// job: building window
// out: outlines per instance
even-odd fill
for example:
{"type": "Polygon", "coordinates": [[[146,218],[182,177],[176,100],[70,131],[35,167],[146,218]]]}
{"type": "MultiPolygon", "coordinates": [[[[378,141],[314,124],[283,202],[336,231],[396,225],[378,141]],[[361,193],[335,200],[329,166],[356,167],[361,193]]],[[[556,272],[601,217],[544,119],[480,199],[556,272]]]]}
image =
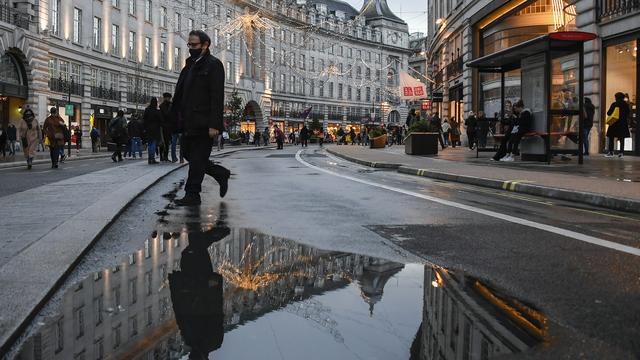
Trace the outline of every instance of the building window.
{"type": "Polygon", "coordinates": [[[276,49],[272,47],[270,50],[270,60],[271,62],[275,62],[275,57],[276,49]]]}
{"type": "Polygon", "coordinates": [[[134,315],[133,316],[129,318],[129,336],[136,336],[138,333],[138,328],[137,317],[138,316],[134,315]]]}
{"type": "Polygon", "coordinates": [[[102,337],[99,337],[101,338],[95,340],[94,343],[94,357],[96,360],[100,360],[104,358],[104,341],[102,337]]]}
{"type": "Polygon", "coordinates": [[[59,35],[60,23],[61,0],[52,0],[51,3],[51,17],[50,15],[51,21],[51,33],[55,35],[59,35]]]}
{"type": "Polygon", "coordinates": [[[75,334],[76,338],[81,338],[84,334],[84,308],[85,307],[81,306],[74,310],[74,318],[75,334]]]}
{"type": "Polygon", "coordinates": [[[129,0],[128,7],[128,11],[129,15],[135,16],[136,8],[136,0],[129,0]]]}
{"type": "Polygon", "coordinates": [[[145,21],[150,22],[152,22],[152,0],[145,0],[145,21]]]}
{"type": "Polygon", "coordinates": [[[136,33],[130,30],[129,35],[129,60],[134,61],[136,61],[136,33]]]}
{"type": "Polygon", "coordinates": [[[179,31],[181,31],[181,14],[176,12],[174,15],[174,30],[179,31]]]}
{"type": "Polygon", "coordinates": [[[300,57],[300,61],[299,65],[300,69],[305,70],[305,68],[306,58],[304,54],[301,54],[300,57]]]}
{"type": "Polygon", "coordinates": [[[221,8],[220,5],[216,4],[214,8],[214,14],[216,17],[220,17],[221,12],[221,8]]]}
{"type": "Polygon", "coordinates": [[[167,24],[167,8],[163,6],[161,7],[160,8],[160,27],[166,28],[167,24]]]}
{"type": "Polygon", "coordinates": [[[225,36],[226,50],[231,50],[232,46],[231,39],[231,35],[230,33],[226,33],[225,36]]]}
{"type": "Polygon", "coordinates": [[[93,47],[96,49],[100,49],[101,51],[102,39],[102,22],[101,18],[97,17],[93,17],[93,47]]]}
{"type": "Polygon", "coordinates": [[[160,65],[159,65],[162,69],[166,68],[166,43],[162,42],[160,44],[160,65]]]}
{"type": "Polygon", "coordinates": [[[112,328],[112,339],[113,349],[115,349],[119,347],[121,342],[121,324],[118,324],[112,328]]]}
{"type": "Polygon", "coordinates": [[[319,95],[320,97],[324,97],[324,81],[319,81],[319,95]]]}
{"type": "Polygon", "coordinates": [[[366,97],[366,101],[369,102],[371,101],[371,89],[370,87],[366,87],[366,91],[365,95],[366,97]]]}
{"type": "Polygon", "coordinates": [[[113,7],[118,8],[119,8],[120,2],[119,4],[119,0],[111,0],[111,3],[113,7]]]}
{"type": "Polygon", "coordinates": [[[82,10],[77,8],[74,8],[73,13],[73,42],[77,43],[81,43],[82,39],[82,10]]]}
{"type": "Polygon", "coordinates": [[[219,29],[214,29],[213,33],[213,37],[212,42],[213,40],[213,46],[217,48],[219,45],[219,29]]]}
{"type": "Polygon", "coordinates": [[[194,20],[190,18],[188,18],[188,29],[189,31],[194,29],[194,20]]]}
{"type": "Polygon", "coordinates": [[[347,99],[350,100],[352,99],[352,87],[349,85],[347,88],[347,99]]]}
{"type": "Polygon", "coordinates": [[[233,81],[233,66],[232,62],[228,61],[227,60],[226,75],[226,80],[229,84],[230,83],[233,81]]]}
{"type": "Polygon", "coordinates": [[[280,74],[280,90],[284,92],[285,90],[286,92],[286,75],[284,74],[280,74]]]}
{"type": "Polygon", "coordinates": [[[111,39],[111,54],[114,55],[118,56],[119,46],[119,37],[120,39],[119,32],[119,26],[114,24],[112,24],[111,39]]]}
{"type": "Polygon", "coordinates": [[[362,100],[361,93],[361,89],[359,88],[357,89],[356,90],[356,101],[360,101],[362,100]]]}
{"type": "Polygon", "coordinates": [[[179,70],[181,67],[182,62],[181,57],[181,52],[179,47],[174,47],[174,54],[173,52],[174,58],[174,69],[179,70]]]}
{"type": "Polygon", "coordinates": [[[338,85],[338,98],[341,99],[343,98],[343,85],[344,84],[340,83],[338,85]]]}
{"type": "Polygon", "coordinates": [[[144,44],[144,60],[145,64],[150,65],[151,63],[151,38],[149,37],[145,37],[144,44]]]}
{"type": "Polygon", "coordinates": [[[93,299],[94,324],[97,326],[101,324],[103,320],[103,313],[104,309],[103,304],[103,296],[101,295],[93,299]]]}
{"type": "Polygon", "coordinates": [[[56,322],[55,327],[55,334],[56,348],[55,353],[62,351],[64,348],[64,317],[62,317],[56,322]]]}

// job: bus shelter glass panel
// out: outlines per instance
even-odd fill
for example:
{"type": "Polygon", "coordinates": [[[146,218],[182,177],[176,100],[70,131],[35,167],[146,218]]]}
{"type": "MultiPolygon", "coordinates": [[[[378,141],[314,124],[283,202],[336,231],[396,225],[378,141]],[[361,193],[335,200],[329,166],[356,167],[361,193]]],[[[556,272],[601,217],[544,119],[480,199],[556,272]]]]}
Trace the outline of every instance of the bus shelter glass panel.
{"type": "Polygon", "coordinates": [[[551,112],[550,122],[549,126],[550,134],[549,138],[551,150],[578,150],[579,112],[579,98],[581,82],[579,78],[579,52],[569,54],[553,58],[551,62],[550,74],[551,94],[551,100],[550,104],[551,112]]]}

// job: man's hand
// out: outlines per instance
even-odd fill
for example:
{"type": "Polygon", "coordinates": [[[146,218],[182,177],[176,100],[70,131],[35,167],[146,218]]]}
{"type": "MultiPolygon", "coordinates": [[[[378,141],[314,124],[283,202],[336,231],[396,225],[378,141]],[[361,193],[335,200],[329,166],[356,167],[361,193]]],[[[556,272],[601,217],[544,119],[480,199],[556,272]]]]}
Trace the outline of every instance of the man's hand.
{"type": "Polygon", "coordinates": [[[218,136],[219,132],[218,130],[213,128],[209,128],[209,137],[213,139],[214,139],[218,136]]]}

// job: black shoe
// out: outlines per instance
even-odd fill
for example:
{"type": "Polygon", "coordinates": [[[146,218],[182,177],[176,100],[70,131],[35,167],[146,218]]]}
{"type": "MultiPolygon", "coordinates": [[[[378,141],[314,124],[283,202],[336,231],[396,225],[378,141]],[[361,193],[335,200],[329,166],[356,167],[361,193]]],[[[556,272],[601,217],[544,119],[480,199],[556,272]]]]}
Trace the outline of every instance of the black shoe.
{"type": "Polygon", "coordinates": [[[117,162],[116,155],[112,155],[111,159],[112,159],[113,162],[117,162]]]}
{"type": "Polygon", "coordinates": [[[221,176],[216,176],[215,180],[219,183],[219,193],[221,198],[224,198],[228,190],[228,179],[230,178],[230,174],[231,174],[229,170],[223,168],[224,170],[223,174],[219,175],[221,176]]]}
{"type": "Polygon", "coordinates": [[[148,162],[148,164],[158,164],[158,162],[154,159],[149,159],[148,162]]]}
{"type": "Polygon", "coordinates": [[[178,199],[174,200],[174,203],[179,206],[193,206],[200,205],[201,203],[201,199],[199,194],[186,193],[184,197],[182,199],[178,199]]]}

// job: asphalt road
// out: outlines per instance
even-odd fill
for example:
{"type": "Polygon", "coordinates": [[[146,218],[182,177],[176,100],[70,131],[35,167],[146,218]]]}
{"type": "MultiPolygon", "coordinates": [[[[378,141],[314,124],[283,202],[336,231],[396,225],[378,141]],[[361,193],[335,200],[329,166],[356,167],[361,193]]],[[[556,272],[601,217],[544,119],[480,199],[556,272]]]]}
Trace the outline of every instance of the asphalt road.
{"type": "Polygon", "coordinates": [[[35,164],[31,170],[27,170],[25,166],[0,169],[0,177],[2,184],[0,187],[0,197],[66,179],[85,174],[121,165],[134,160],[125,160],[120,163],[113,163],[109,157],[98,158],[68,161],[59,165],[59,169],[52,169],[50,164],[35,164]]]}
{"type": "MultiPolygon", "coordinates": [[[[288,239],[317,248],[384,258],[401,263],[425,263],[443,267],[460,278],[479,279],[485,284],[543,313],[549,330],[542,345],[516,358],[557,359],[561,358],[628,359],[640,357],[640,269],[637,265],[640,243],[640,216],[558,201],[405,175],[394,172],[362,167],[336,158],[313,146],[304,150],[289,147],[284,150],[247,151],[226,155],[220,162],[232,170],[229,193],[223,201],[219,200],[217,183],[207,177],[203,185],[203,202],[196,220],[188,213],[170,206],[171,195],[161,199],[159,194],[179,189],[179,181],[187,174],[185,169],[170,176],[137,200],[105,234],[70,281],[67,288],[78,278],[124,259],[126,254],[140,248],[150,231],[180,231],[188,221],[209,221],[224,204],[225,221],[231,229],[255,229],[261,233],[288,239]]],[[[441,311],[437,306],[423,312],[441,311]]],[[[56,311],[53,305],[46,312],[56,311]]]]}

